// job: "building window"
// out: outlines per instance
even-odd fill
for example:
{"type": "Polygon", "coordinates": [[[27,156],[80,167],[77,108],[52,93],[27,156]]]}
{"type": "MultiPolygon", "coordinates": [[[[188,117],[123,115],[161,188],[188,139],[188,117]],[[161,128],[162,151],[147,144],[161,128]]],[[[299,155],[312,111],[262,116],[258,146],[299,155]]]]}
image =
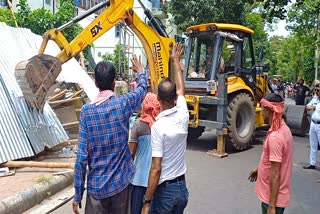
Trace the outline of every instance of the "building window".
{"type": "Polygon", "coordinates": [[[118,38],[120,37],[120,32],[121,28],[119,24],[115,26],[115,37],[118,38]]]}

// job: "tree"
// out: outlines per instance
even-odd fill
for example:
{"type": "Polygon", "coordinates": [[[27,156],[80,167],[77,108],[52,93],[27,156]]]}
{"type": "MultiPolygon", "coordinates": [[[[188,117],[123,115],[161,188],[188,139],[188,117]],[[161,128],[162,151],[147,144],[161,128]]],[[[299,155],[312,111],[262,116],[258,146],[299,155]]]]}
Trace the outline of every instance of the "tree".
{"type": "Polygon", "coordinates": [[[319,15],[320,9],[320,0],[302,0],[295,3],[289,8],[288,13],[287,21],[288,25],[287,26],[294,36],[298,38],[298,41],[301,45],[300,49],[303,53],[303,56],[301,56],[302,65],[301,74],[306,80],[314,80],[314,51],[317,44],[317,34],[319,34],[319,26],[317,26],[317,21],[320,25],[319,15]]]}
{"type": "Polygon", "coordinates": [[[11,14],[10,10],[2,8],[0,8],[0,22],[5,22],[7,25],[11,26],[15,26],[14,20],[11,14]]]}
{"type": "Polygon", "coordinates": [[[102,55],[103,60],[109,61],[113,63],[115,67],[116,71],[116,76],[120,75],[121,76],[124,74],[127,78],[128,74],[128,71],[124,71],[127,66],[129,61],[127,56],[125,54],[125,49],[123,44],[117,44],[112,54],[106,54],[102,55]],[[119,62],[121,62],[120,65],[119,67],[119,62]]]}
{"type": "MultiPolygon", "coordinates": [[[[60,0],[60,8],[56,14],[52,14],[49,10],[45,10],[44,8],[40,8],[33,11],[32,12],[26,0],[20,0],[19,4],[17,5],[18,9],[17,16],[18,25],[21,27],[29,28],[32,32],[39,35],[43,35],[47,30],[58,27],[64,24],[72,19],[75,15],[75,11],[76,9],[71,0],[60,0]]],[[[71,26],[63,31],[64,34],[68,41],[71,41],[75,36],[79,34],[82,30],[81,25],[76,24],[71,26]]]]}
{"type": "Polygon", "coordinates": [[[260,13],[263,19],[271,23],[273,21],[277,18],[284,19],[287,11],[286,7],[291,0],[227,0],[229,1],[221,0],[192,0],[188,1],[182,0],[175,0],[169,2],[167,7],[169,12],[173,14],[174,18],[174,22],[178,27],[179,29],[184,30],[189,26],[197,24],[212,22],[218,22],[233,23],[244,24],[246,20],[245,19],[245,14],[248,13],[256,12],[260,13]]]}
{"type": "Polygon", "coordinates": [[[174,22],[178,27],[179,29],[184,30],[189,26],[197,24],[212,22],[242,23],[244,19],[244,5],[242,1],[234,0],[225,1],[223,0],[192,0],[188,1],[182,0],[176,0],[168,2],[168,11],[174,15],[174,22]]]}

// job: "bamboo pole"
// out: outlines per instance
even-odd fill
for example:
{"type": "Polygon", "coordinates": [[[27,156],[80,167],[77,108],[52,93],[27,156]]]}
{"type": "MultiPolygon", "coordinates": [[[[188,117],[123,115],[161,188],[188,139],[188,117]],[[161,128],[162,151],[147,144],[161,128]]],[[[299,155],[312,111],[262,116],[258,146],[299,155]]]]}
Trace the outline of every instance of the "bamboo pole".
{"type": "Polygon", "coordinates": [[[9,7],[14,20],[14,21],[17,28],[18,26],[14,12],[11,2],[8,0],[7,1],[9,7]]]}
{"type": "Polygon", "coordinates": [[[30,167],[47,168],[67,168],[74,169],[74,163],[56,162],[45,162],[27,161],[9,161],[0,165],[2,167],[10,167],[15,168],[26,167],[30,167]]]}
{"type": "Polygon", "coordinates": [[[80,90],[74,93],[71,97],[72,98],[76,97],[82,93],[83,91],[84,93],[84,89],[80,89],[80,90]]]}
{"type": "Polygon", "coordinates": [[[79,54],[80,58],[80,64],[83,69],[85,69],[85,58],[82,50],[79,54]]]}

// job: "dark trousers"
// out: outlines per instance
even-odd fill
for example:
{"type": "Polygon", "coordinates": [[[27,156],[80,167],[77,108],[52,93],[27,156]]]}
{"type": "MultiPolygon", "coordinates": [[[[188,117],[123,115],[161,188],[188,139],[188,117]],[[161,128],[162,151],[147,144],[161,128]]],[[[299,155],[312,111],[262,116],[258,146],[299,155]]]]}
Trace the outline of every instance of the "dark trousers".
{"type": "Polygon", "coordinates": [[[131,201],[130,197],[131,189],[130,185],[125,188],[125,189],[118,193],[110,197],[103,199],[100,200],[96,199],[88,194],[87,195],[85,210],[85,214],[130,214],[130,201],[131,201]]]}
{"type": "MultiPolygon", "coordinates": [[[[262,209],[262,214],[267,214],[267,212],[269,205],[263,202],[262,203],[261,205],[262,209]]],[[[276,207],[276,214],[283,214],[285,209],[285,208],[276,207]]]]}
{"type": "Polygon", "coordinates": [[[302,100],[295,100],[297,106],[298,105],[305,105],[305,100],[304,99],[302,100]]]}
{"type": "Polygon", "coordinates": [[[146,187],[132,185],[131,196],[131,214],[141,214],[142,209],[143,205],[143,198],[145,194],[146,190],[146,187]]]}

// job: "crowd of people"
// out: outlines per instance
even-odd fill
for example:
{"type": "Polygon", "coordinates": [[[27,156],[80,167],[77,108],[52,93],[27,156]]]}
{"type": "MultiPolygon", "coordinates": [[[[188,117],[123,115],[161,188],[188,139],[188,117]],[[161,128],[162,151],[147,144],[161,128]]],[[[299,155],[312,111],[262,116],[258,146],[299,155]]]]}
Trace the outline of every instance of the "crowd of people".
{"type": "MultiPolygon", "coordinates": [[[[95,214],[100,213],[134,214],[139,213],[183,213],[188,203],[189,195],[186,182],[186,166],[185,155],[188,130],[189,114],[184,94],[184,83],[180,60],[183,49],[179,42],[174,48],[170,56],[174,69],[175,81],[165,77],[159,84],[157,95],[147,91],[147,75],[137,57],[133,55],[133,71],[137,73],[137,79],[134,91],[115,96],[113,92],[115,85],[115,67],[109,62],[99,62],[95,69],[95,80],[100,92],[96,99],[89,104],[84,105],[80,113],[79,138],[77,157],[75,165],[75,192],[73,204],[73,212],[78,214],[86,184],[87,190],[85,213],[95,214]],[[140,118],[133,125],[129,137],[129,125],[130,117],[139,106],[142,106],[140,118]]],[[[259,164],[249,175],[249,180],[256,183],[256,193],[261,202],[262,214],[281,214],[289,204],[291,193],[292,163],[293,157],[293,138],[290,130],[282,117],[284,109],[284,95],[279,93],[285,89],[280,87],[281,83],[274,82],[273,91],[261,100],[262,112],[265,120],[270,127],[263,145],[263,150],[259,164]]],[[[314,132],[320,124],[320,94],[312,99],[307,106],[307,110],[316,110],[312,117],[313,124],[310,131],[314,134],[311,138],[317,143],[319,138],[314,132]]],[[[312,144],[310,156],[310,164],[304,168],[308,169],[315,168],[316,153],[312,144]]],[[[320,93],[320,84],[317,84],[315,92],[320,93]]]]}
{"type": "Polygon", "coordinates": [[[312,98],[313,93],[314,91],[312,87],[312,82],[309,81],[307,86],[305,84],[303,79],[298,80],[296,83],[283,83],[281,79],[274,78],[271,84],[272,92],[276,93],[280,95],[284,98],[286,97],[291,98],[295,100],[296,105],[306,105],[312,98]]]}

